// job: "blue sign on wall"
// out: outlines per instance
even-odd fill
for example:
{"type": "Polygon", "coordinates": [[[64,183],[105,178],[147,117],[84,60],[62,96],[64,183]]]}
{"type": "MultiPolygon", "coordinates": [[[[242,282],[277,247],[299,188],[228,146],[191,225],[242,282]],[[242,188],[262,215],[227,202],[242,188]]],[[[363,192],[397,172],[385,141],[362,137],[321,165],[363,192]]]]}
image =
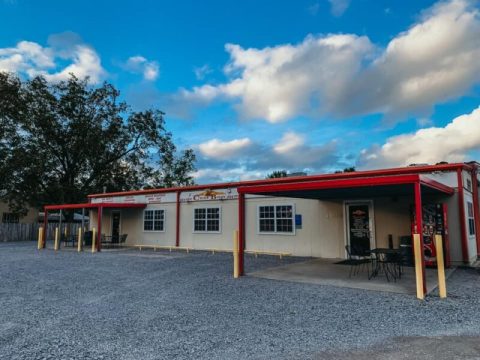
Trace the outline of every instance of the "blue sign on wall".
{"type": "Polygon", "coordinates": [[[301,228],[302,224],[302,215],[300,214],[296,214],[295,217],[295,224],[297,228],[301,228]]]}

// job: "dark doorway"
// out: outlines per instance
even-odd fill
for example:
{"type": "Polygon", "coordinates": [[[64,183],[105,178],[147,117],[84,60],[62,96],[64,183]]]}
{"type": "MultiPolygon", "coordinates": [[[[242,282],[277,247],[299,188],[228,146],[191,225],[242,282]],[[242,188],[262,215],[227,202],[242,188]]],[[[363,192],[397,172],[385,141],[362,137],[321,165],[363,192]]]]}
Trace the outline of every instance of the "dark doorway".
{"type": "Polygon", "coordinates": [[[112,212],[112,234],[111,232],[112,239],[112,243],[119,243],[120,235],[120,228],[121,218],[119,210],[114,212],[112,212]]]}
{"type": "Polygon", "coordinates": [[[349,244],[351,248],[352,255],[360,255],[364,254],[369,250],[371,250],[371,238],[372,234],[371,227],[370,203],[351,203],[347,205],[347,214],[348,218],[347,229],[349,241],[349,244]]]}

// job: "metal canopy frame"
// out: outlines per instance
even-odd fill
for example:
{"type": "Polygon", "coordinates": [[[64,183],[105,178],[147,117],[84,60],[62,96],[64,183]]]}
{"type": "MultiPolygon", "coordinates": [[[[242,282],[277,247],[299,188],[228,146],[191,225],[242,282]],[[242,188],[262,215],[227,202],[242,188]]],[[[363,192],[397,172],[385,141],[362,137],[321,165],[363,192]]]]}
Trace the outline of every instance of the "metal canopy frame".
{"type": "MultiPolygon", "coordinates": [[[[85,215],[85,209],[97,209],[97,225],[98,229],[95,247],[97,251],[101,251],[101,234],[102,223],[103,209],[106,208],[116,209],[129,208],[135,208],[142,209],[146,207],[147,203],[120,203],[106,202],[104,203],[84,203],[72,204],[52,205],[48,205],[44,206],[44,218],[43,237],[43,241],[41,247],[44,248],[46,247],[46,237],[47,233],[46,231],[48,224],[48,212],[58,210],[62,212],[65,210],[82,209],[82,214],[85,215]]],[[[82,226],[84,220],[82,216],[82,226]]],[[[82,232],[83,235],[83,229],[82,232]]]]}
{"type": "MultiPolygon", "coordinates": [[[[331,180],[316,180],[292,183],[286,183],[262,185],[242,186],[237,189],[239,196],[238,200],[239,222],[239,275],[244,275],[245,226],[245,195],[250,194],[288,197],[290,192],[290,198],[303,192],[314,191],[323,191],[345,189],[385,188],[401,185],[408,187],[413,195],[416,214],[415,219],[415,232],[420,235],[420,248],[423,249],[422,218],[422,189],[436,192],[440,192],[447,195],[452,195],[455,191],[455,189],[420,174],[406,174],[400,175],[351,178],[346,178],[331,180]]],[[[425,264],[424,257],[421,256],[422,261],[421,265],[423,274],[423,291],[426,295],[425,264]]]]}

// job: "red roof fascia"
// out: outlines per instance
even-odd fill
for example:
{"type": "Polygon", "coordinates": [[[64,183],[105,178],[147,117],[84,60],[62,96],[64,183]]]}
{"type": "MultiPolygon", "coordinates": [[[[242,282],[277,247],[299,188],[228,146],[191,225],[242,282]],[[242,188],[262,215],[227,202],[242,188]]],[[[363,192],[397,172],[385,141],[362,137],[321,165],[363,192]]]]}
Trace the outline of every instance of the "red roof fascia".
{"type": "Polygon", "coordinates": [[[419,182],[419,175],[415,174],[410,175],[389,176],[381,177],[356,178],[350,179],[343,179],[324,181],[316,181],[285,184],[262,185],[258,186],[244,186],[237,189],[238,193],[246,193],[250,194],[280,192],[291,191],[314,190],[348,188],[356,187],[379,186],[409,184],[419,182]]]}
{"type": "Polygon", "coordinates": [[[472,165],[463,163],[456,163],[452,164],[428,165],[375,170],[359,171],[344,173],[326,174],[303,176],[256,180],[211,184],[199,185],[180,187],[153,189],[140,190],[95,194],[88,195],[88,198],[139,195],[144,194],[154,194],[180,191],[182,192],[207,189],[214,189],[234,187],[254,186],[304,182],[307,181],[345,179],[352,178],[380,176],[403,175],[425,173],[431,172],[454,171],[458,169],[472,170],[472,165]]]}
{"type": "Polygon", "coordinates": [[[455,189],[449,186],[443,184],[427,177],[420,175],[420,182],[421,184],[437,190],[448,194],[453,194],[455,191],[455,189]]]}
{"type": "Polygon", "coordinates": [[[81,203],[77,204],[72,204],[52,205],[48,205],[44,206],[44,211],[55,210],[78,209],[84,209],[82,208],[89,209],[102,207],[105,208],[145,208],[147,204],[141,203],[81,203]]]}

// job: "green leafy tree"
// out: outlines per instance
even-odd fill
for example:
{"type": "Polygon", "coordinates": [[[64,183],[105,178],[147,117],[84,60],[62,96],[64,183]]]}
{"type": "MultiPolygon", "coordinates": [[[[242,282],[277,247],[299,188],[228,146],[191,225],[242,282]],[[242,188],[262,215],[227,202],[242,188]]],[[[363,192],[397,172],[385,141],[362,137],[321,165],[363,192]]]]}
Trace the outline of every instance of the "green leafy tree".
{"type": "Polygon", "coordinates": [[[284,170],[280,170],[278,171],[274,171],[266,176],[266,179],[270,179],[286,177],[288,176],[287,173],[288,172],[284,170]]]}
{"type": "Polygon", "coordinates": [[[27,205],[39,207],[46,204],[85,202],[87,194],[102,192],[105,187],[108,192],[157,187],[166,187],[193,184],[192,173],[195,169],[195,156],[193,150],[189,149],[179,153],[173,143],[172,136],[165,128],[164,112],[153,109],[135,112],[124,102],[119,100],[120,92],[107,82],[98,87],[90,86],[88,79],[81,80],[72,75],[68,80],[50,84],[41,76],[24,82],[15,75],[0,72],[0,197],[9,203],[12,210],[20,213],[25,211],[27,205]]]}

